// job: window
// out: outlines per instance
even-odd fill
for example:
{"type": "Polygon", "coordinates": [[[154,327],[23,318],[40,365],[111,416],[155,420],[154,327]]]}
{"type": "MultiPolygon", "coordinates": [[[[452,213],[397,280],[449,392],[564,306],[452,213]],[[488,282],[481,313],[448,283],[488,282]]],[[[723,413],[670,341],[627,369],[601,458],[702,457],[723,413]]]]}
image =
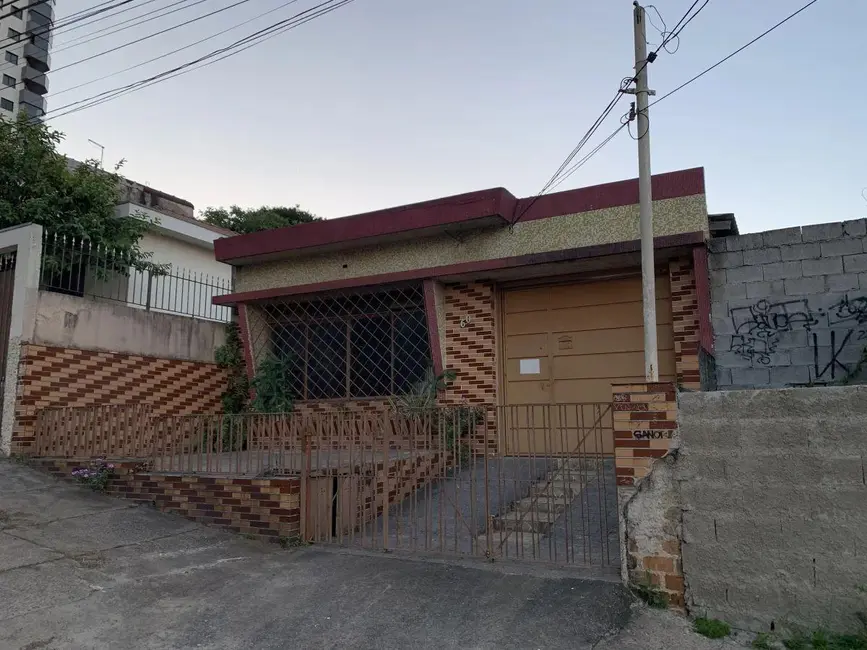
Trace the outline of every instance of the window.
{"type": "Polygon", "coordinates": [[[5,61],[13,64],[17,64],[19,60],[19,57],[15,54],[11,52],[7,51],[5,53],[5,61]]]}
{"type": "Polygon", "coordinates": [[[2,98],[0,101],[0,108],[7,111],[13,111],[14,107],[14,103],[8,99],[2,98]]]}
{"type": "Polygon", "coordinates": [[[267,321],[265,336],[254,335],[259,354],[270,345],[270,350],[285,363],[292,398],[312,400],[381,397],[404,393],[420,380],[431,365],[431,359],[423,292],[420,286],[381,292],[315,299],[305,302],[272,304],[266,307],[267,321]]]}
{"type": "Polygon", "coordinates": [[[7,34],[8,38],[14,40],[12,41],[17,41],[21,35],[21,33],[15,29],[9,28],[7,34]]]}
{"type": "Polygon", "coordinates": [[[3,74],[2,81],[5,86],[11,87],[15,87],[17,82],[15,78],[7,74],[3,74]]]}
{"type": "Polygon", "coordinates": [[[13,6],[14,7],[11,7],[10,15],[11,15],[17,18],[22,19],[23,17],[23,10],[22,8],[18,8],[13,6]]]}

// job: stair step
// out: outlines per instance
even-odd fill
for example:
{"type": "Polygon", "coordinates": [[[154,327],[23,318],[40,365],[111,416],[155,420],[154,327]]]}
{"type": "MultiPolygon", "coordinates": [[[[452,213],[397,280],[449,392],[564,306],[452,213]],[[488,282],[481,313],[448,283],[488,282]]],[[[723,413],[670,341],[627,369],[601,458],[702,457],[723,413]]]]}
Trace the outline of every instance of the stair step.
{"type": "Polygon", "coordinates": [[[516,531],[545,534],[549,533],[560,515],[558,513],[531,511],[522,512],[520,511],[515,511],[505,515],[492,518],[493,529],[499,531],[516,531]]]}
{"type": "Polygon", "coordinates": [[[515,504],[515,510],[523,512],[531,508],[541,512],[555,512],[559,514],[565,510],[571,499],[558,498],[545,494],[538,497],[529,497],[522,499],[515,504]]]}

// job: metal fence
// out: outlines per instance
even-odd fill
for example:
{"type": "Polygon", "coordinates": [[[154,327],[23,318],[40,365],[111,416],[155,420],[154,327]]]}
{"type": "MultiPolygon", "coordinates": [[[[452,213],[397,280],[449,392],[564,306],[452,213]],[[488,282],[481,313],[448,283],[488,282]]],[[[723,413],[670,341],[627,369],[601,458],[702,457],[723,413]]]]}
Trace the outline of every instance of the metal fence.
{"type": "Polygon", "coordinates": [[[536,561],[565,565],[616,566],[619,562],[618,530],[611,404],[602,403],[493,407],[440,407],[419,412],[250,414],[244,415],[154,416],[149,412],[110,407],[59,410],[40,416],[36,436],[37,453],[138,456],[155,472],[266,477],[288,475],[302,479],[302,533],[307,541],[376,549],[536,561]],[[106,433],[106,422],[115,421],[115,433],[106,433]],[[103,415],[73,412],[103,410],[103,415]]]}
{"type": "Polygon", "coordinates": [[[40,280],[40,289],[76,296],[84,296],[120,302],[147,310],[184,315],[210,320],[227,322],[231,320],[231,308],[212,304],[212,298],[232,292],[231,280],[202,272],[193,271],[172,265],[142,265],[135,262],[127,252],[93,244],[87,239],[47,233],[44,238],[40,280]]]}

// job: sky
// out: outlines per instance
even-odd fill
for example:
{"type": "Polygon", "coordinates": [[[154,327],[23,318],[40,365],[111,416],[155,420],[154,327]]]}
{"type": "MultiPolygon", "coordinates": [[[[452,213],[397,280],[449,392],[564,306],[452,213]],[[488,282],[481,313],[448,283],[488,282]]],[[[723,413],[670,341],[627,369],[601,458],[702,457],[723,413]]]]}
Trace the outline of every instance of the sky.
{"type": "MultiPolygon", "coordinates": [[[[626,0],[357,0],[346,6],[216,64],[47,123],[67,134],[60,150],[78,159],[100,156],[88,138],[105,145],[105,167],[123,157],[125,176],[193,202],[198,210],[211,206],[298,205],[323,217],[332,218],[491,187],[504,187],[519,197],[536,194],[609,101],[633,65],[632,2],[626,0]]],[[[651,109],[652,170],[657,173],[699,166],[705,167],[709,212],[735,212],[741,232],[867,217],[867,139],[862,117],[867,98],[863,76],[867,0],[822,0],[718,69],[651,109]]],[[[285,0],[253,0],[190,25],[185,22],[238,0],[210,0],[126,31],[109,30],[107,37],[69,47],[92,31],[169,4],[174,0],[155,0],[109,20],[55,35],[48,111],[182,64],[316,4],[319,0],[301,0],[182,52],[82,88],[63,91],[205,38],[284,4],[285,0]],[[82,63],[74,63],[176,24],[173,31],[82,63]]],[[[683,31],[676,54],[662,53],[649,69],[650,85],[661,96],[805,4],[807,0],[713,0],[683,31]]],[[[593,185],[637,176],[637,144],[623,131],[557,190],[593,185]]],[[[656,7],[670,28],[688,8],[691,0],[656,0],[656,7]]],[[[586,152],[614,130],[629,105],[626,97],[588,145],[586,152]]],[[[92,0],[57,0],[57,20],[93,5],[92,0]]],[[[648,40],[654,47],[662,38],[649,26],[648,40]]]]}

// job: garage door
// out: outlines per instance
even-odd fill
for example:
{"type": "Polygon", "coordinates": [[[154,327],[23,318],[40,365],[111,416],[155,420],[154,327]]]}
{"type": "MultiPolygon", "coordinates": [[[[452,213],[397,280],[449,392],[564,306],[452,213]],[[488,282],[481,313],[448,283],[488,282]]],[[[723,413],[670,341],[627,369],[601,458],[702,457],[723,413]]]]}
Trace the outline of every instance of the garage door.
{"type": "MultiPolygon", "coordinates": [[[[580,423],[594,417],[592,410],[571,407],[539,409],[539,415],[555,420],[542,425],[535,423],[533,410],[519,405],[562,405],[584,403],[610,403],[612,398],[611,384],[644,381],[643,320],[641,279],[637,276],[596,282],[565,284],[506,291],[503,298],[504,404],[515,407],[504,445],[509,453],[533,453],[534,449],[566,446],[567,452],[580,440],[580,423]],[[558,431],[554,440],[538,440],[539,435],[550,437],[552,428],[558,431]]],[[[661,275],[656,281],[660,381],[674,381],[675,367],[669,278],[661,275]]],[[[609,435],[584,450],[613,454],[613,435],[609,435]]],[[[602,424],[609,429],[611,416],[608,412],[602,424]]]]}

